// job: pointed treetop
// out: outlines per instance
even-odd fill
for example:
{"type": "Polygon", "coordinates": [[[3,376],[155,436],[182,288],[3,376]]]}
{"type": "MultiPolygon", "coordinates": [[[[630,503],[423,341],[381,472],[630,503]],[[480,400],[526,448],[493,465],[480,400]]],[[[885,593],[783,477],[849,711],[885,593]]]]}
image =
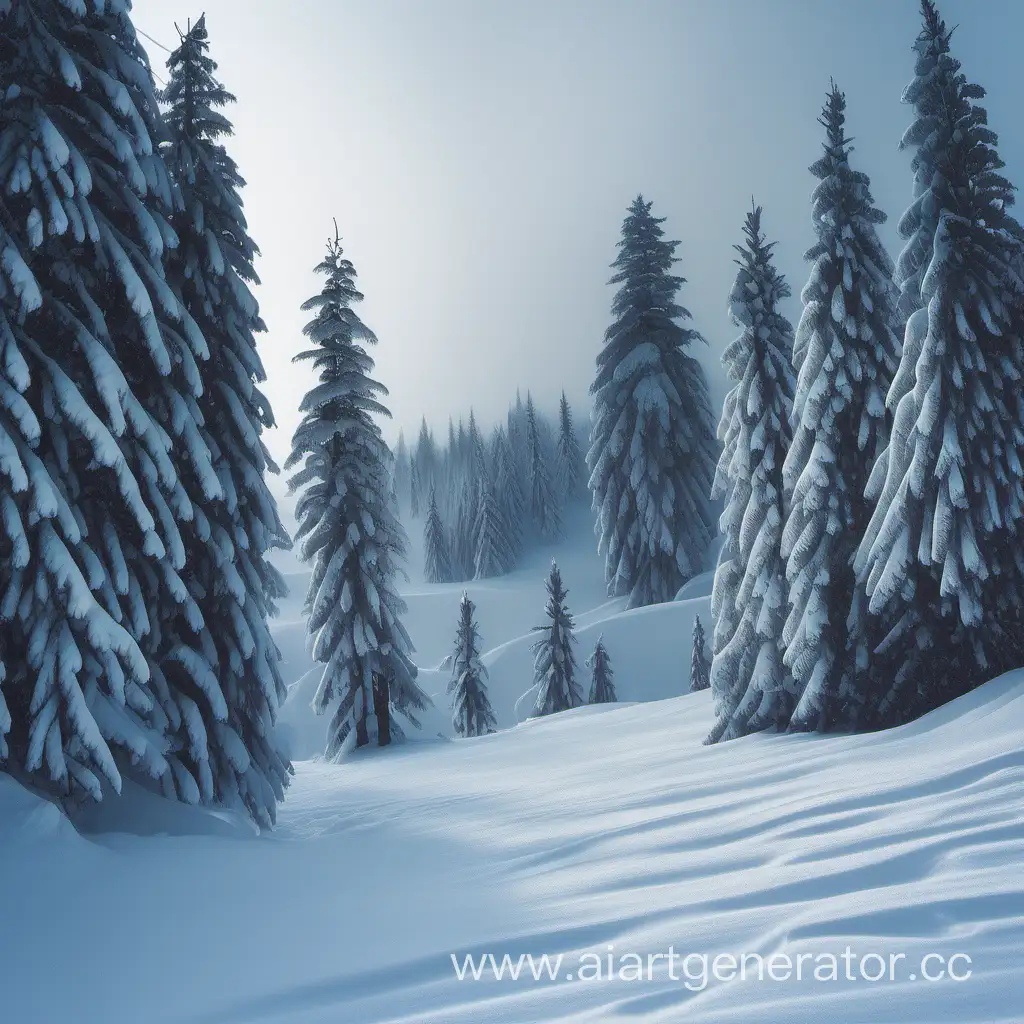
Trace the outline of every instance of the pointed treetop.
{"type": "Polygon", "coordinates": [[[844,135],[846,103],[845,95],[838,87],[834,80],[830,78],[830,87],[821,115],[817,120],[826,130],[827,141],[823,145],[827,152],[839,151],[845,154],[849,145],[853,140],[844,135]]]}

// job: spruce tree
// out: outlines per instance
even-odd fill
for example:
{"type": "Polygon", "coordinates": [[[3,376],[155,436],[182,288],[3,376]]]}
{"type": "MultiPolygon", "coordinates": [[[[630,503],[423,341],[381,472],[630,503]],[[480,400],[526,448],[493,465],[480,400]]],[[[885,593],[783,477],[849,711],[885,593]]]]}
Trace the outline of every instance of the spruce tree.
{"type": "Polygon", "coordinates": [[[814,265],[801,297],[803,308],[795,339],[798,379],[793,412],[793,439],[782,474],[790,505],[782,539],[789,587],[789,614],[783,631],[784,659],[793,676],[798,699],[790,725],[795,729],[820,728],[843,721],[855,686],[855,654],[871,646],[864,615],[851,615],[854,590],[853,557],[872,510],[865,495],[871,467],[889,439],[885,399],[898,361],[900,344],[895,332],[897,293],[892,281],[893,266],[875,228],[886,216],[873,206],[868,176],[850,168],[850,142],[845,133],[845,97],[833,83],[819,122],[825,129],[824,155],[810,168],[819,181],[812,196],[812,219],[818,241],[804,256],[814,265]]]}
{"type": "Polygon", "coordinates": [[[510,560],[509,565],[510,570],[516,565],[523,549],[523,527],[525,512],[525,501],[511,448],[507,440],[504,430],[499,428],[495,440],[493,462],[495,469],[495,489],[500,513],[503,519],[510,560]]]}
{"type": "Polygon", "coordinates": [[[449,549],[454,579],[468,580],[473,577],[475,569],[477,513],[477,501],[468,478],[464,474],[458,491],[451,527],[449,549]]]}
{"type": "Polygon", "coordinates": [[[447,535],[437,506],[435,493],[433,487],[430,492],[428,509],[424,527],[424,577],[427,583],[444,583],[451,582],[453,578],[447,535]]]}
{"type": "MultiPolygon", "coordinates": [[[[0,411],[0,506],[0,762],[54,796],[101,798],[105,785],[118,792],[124,773],[150,778],[166,795],[190,801],[219,796],[208,761],[180,748],[181,725],[192,725],[200,747],[202,723],[194,720],[196,704],[175,684],[182,678],[200,700],[209,700],[225,730],[213,743],[231,745],[221,684],[208,670],[211,652],[179,643],[177,631],[199,632],[204,625],[187,586],[182,531],[199,505],[223,496],[198,424],[206,340],[165,279],[163,258],[178,242],[168,220],[177,201],[158,148],[163,132],[151,70],[131,22],[128,5],[9,1],[0,5],[0,411]]],[[[238,776],[245,773],[246,750],[236,748],[238,776]]]]}
{"type": "Polygon", "coordinates": [[[713,415],[703,370],[686,348],[703,339],[695,330],[681,326],[691,315],[674,300],[685,279],[670,274],[678,242],[663,240],[662,219],[651,216],[651,204],[638,196],[625,219],[612,283],[622,285],[611,307],[616,321],[607,329],[592,390],[594,409],[590,449],[587,458],[600,551],[606,556],[605,576],[610,596],[628,595],[629,608],[673,599],[682,584],[701,571],[714,531],[714,517],[709,496],[717,451],[713,415]]]}
{"type": "Polygon", "coordinates": [[[564,391],[560,396],[559,419],[559,429],[556,452],[557,476],[564,500],[575,500],[579,493],[584,469],[583,458],[573,425],[571,410],[564,391]]]}
{"type": "Polygon", "coordinates": [[[447,690],[452,696],[453,726],[458,735],[464,737],[478,736],[494,732],[498,724],[487,695],[486,681],[489,673],[480,658],[478,629],[474,619],[475,605],[464,591],[460,604],[460,616],[453,653],[449,659],[452,675],[447,690]]]}
{"type": "Polygon", "coordinates": [[[417,461],[413,460],[410,469],[410,517],[414,519],[419,517],[420,511],[421,489],[419,465],[417,461]]]}
{"type": "Polygon", "coordinates": [[[542,539],[551,540],[558,536],[561,528],[561,518],[543,446],[537,417],[532,398],[528,393],[526,405],[526,444],[528,456],[529,476],[530,510],[533,523],[542,539]]]}
{"type": "Polygon", "coordinates": [[[902,143],[914,149],[914,200],[898,226],[907,243],[897,262],[896,279],[907,321],[901,361],[888,400],[894,415],[891,441],[877,462],[870,486],[879,499],[857,554],[855,568],[873,614],[892,626],[879,649],[883,669],[874,673],[860,725],[900,722],[952,697],[1015,663],[1021,654],[1020,636],[1022,555],[1019,539],[1024,500],[1020,451],[1024,432],[1021,385],[1024,369],[1021,335],[1021,228],[1007,212],[1014,199],[984,109],[977,104],[985,91],[968,81],[950,52],[950,35],[931,0],[922,0],[924,25],[916,44],[916,75],[903,97],[915,106],[915,118],[902,143]]]}
{"type": "Polygon", "coordinates": [[[793,707],[793,683],[783,663],[782,630],[786,613],[785,563],[781,551],[784,510],[782,468],[791,437],[790,424],[794,386],[792,366],[793,329],[778,308],[791,291],[772,263],[772,249],[761,229],[761,208],[754,208],[744,223],[745,245],[737,246],[739,270],[730,298],[729,313],[742,332],[722,356],[730,377],[736,384],[727,396],[719,433],[725,443],[714,482],[713,496],[726,499],[720,526],[725,539],[713,584],[712,611],[715,621],[711,678],[717,720],[707,742],[725,740],[774,725],[785,726],[793,707]]]}
{"type": "MultiPolygon", "coordinates": [[[[270,823],[288,777],[288,764],[273,745],[273,721],[286,693],[268,620],[286,587],[267,557],[271,549],[291,547],[265,479],[268,472],[278,472],[260,435],[275,422],[268,402],[257,386],[267,378],[256,347],[256,334],[265,330],[249,286],[258,282],[252,263],[259,250],[248,236],[239,190],[245,183],[221,142],[233,131],[221,108],[235,100],[215,78],[204,16],[190,28],[168,60],[169,83],[164,93],[168,138],[163,149],[166,165],[182,199],[172,222],[180,244],[168,255],[167,278],[204,336],[209,354],[201,366],[203,389],[197,401],[203,440],[211,453],[223,498],[198,502],[204,492],[198,482],[190,489],[198,497],[185,538],[188,589],[204,624],[196,634],[186,627],[180,639],[220,686],[213,700],[199,690],[195,706],[204,726],[199,731],[193,718],[178,725],[180,756],[207,800],[246,807],[259,822],[270,823]]],[[[184,666],[173,656],[164,670],[172,684],[184,666]]],[[[193,680],[185,679],[181,688],[197,696],[193,680]]]]}
{"type": "Polygon", "coordinates": [[[320,714],[335,706],[328,732],[327,758],[338,757],[352,732],[357,748],[376,740],[382,747],[401,731],[392,713],[398,711],[416,725],[414,713],[430,703],[416,683],[417,668],[411,661],[412,644],[400,618],[407,607],[396,591],[397,564],[405,555],[405,535],[387,499],[389,453],[375,417],[390,415],[381,401],[387,389],[369,376],[374,365],[364,346],[377,341],[351,306],[363,298],[355,285],[355,271],[335,235],[316,271],[327,278],[322,290],[302,305],[315,316],[303,329],[312,346],[294,358],[312,362],[320,381],[302,401],[303,418],[295,433],[286,468],[300,467],[288,484],[300,493],[296,506],[301,556],[313,565],[307,600],[312,657],[325,666],[312,706],[320,714]]]}
{"type": "Polygon", "coordinates": [[[617,701],[614,685],[614,675],[609,657],[601,635],[598,639],[593,653],[585,662],[586,667],[591,668],[591,683],[588,704],[613,703],[617,701]]]}
{"type": "Polygon", "coordinates": [[[546,584],[548,598],[545,607],[548,623],[533,628],[538,637],[531,647],[534,654],[534,682],[538,689],[534,714],[540,716],[551,714],[581,705],[584,701],[576,679],[576,664],[573,646],[576,642],[573,618],[566,604],[567,593],[557,565],[553,560],[546,584]]]}
{"type": "Polygon", "coordinates": [[[690,693],[710,688],[710,670],[706,650],[705,632],[699,616],[695,616],[692,639],[691,667],[690,672],[690,693]]]}
{"type": "Polygon", "coordinates": [[[474,579],[496,578],[509,572],[514,562],[506,531],[506,523],[496,498],[494,486],[489,480],[485,479],[480,482],[475,531],[474,579]]]}

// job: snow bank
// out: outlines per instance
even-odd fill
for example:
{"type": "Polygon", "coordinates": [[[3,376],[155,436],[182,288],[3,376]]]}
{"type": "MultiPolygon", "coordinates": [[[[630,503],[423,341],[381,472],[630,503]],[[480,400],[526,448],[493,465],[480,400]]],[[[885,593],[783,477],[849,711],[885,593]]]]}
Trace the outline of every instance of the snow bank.
{"type": "MultiPolygon", "coordinates": [[[[655,1024],[865,1024],[879,1022],[1011,1024],[1024,1004],[1024,899],[1019,878],[1024,851],[1024,671],[1001,678],[910,726],[856,737],[756,736],[709,749],[700,743],[712,720],[707,692],[651,703],[583,708],[479,739],[366,751],[341,766],[302,762],[275,834],[257,839],[214,835],[86,838],[72,833],[52,809],[0,777],[0,892],[8,937],[0,965],[5,1017],[26,1024],[72,1019],[84,1024],[277,1022],[281,1024],[608,1022],[619,1020],[655,1024]],[[902,953],[913,966],[927,953],[967,953],[974,973],[969,981],[824,982],[712,982],[699,993],[661,974],[650,981],[456,981],[449,954],[562,954],[605,953],[610,944],[617,956],[628,952],[787,953],[902,953]],[[39,984],[41,965],[52,964],[55,921],[85,937],[53,968],[59,984],[39,984]]],[[[618,628],[644,642],[658,615],[621,615],[618,628]]]]}

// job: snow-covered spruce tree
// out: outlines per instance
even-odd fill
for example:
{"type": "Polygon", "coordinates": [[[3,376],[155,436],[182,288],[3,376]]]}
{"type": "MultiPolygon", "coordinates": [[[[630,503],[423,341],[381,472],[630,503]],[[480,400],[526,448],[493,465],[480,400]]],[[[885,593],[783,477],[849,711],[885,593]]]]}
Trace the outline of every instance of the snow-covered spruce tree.
{"type": "Polygon", "coordinates": [[[180,528],[193,516],[192,501],[217,498],[221,489],[197,425],[205,340],[164,279],[163,257],[178,242],[167,220],[175,198],[157,147],[163,133],[153,79],[125,4],[71,4],[50,0],[0,3],[0,451],[0,685],[0,758],[7,769],[57,796],[102,798],[104,784],[119,791],[123,773],[149,777],[169,796],[196,801],[206,780],[189,772],[172,737],[195,706],[166,680],[161,666],[178,657],[196,689],[222,701],[218,682],[207,674],[202,652],[181,650],[161,625],[179,611],[197,629],[203,625],[181,576],[186,561],[180,528]],[[182,481],[189,473],[198,491],[182,481]]]}
{"type": "Polygon", "coordinates": [[[534,714],[540,716],[551,714],[581,705],[584,701],[576,679],[577,666],[572,645],[576,643],[573,618],[566,605],[567,590],[564,586],[557,564],[553,561],[546,585],[548,597],[545,608],[548,622],[532,630],[539,635],[531,648],[534,654],[534,682],[538,689],[534,714]]]}
{"type": "Polygon", "coordinates": [[[500,427],[495,437],[493,461],[495,476],[495,488],[500,513],[503,518],[510,559],[509,571],[517,564],[523,548],[523,526],[525,511],[525,501],[517,472],[513,455],[504,430],[500,427]]]}
{"type": "Polygon", "coordinates": [[[854,590],[853,557],[872,510],[865,491],[871,468],[888,439],[888,414],[884,403],[900,354],[895,326],[898,295],[892,280],[893,265],[876,232],[886,216],[873,206],[869,178],[849,165],[850,142],[845,133],[845,97],[833,83],[820,120],[825,132],[824,154],[810,169],[819,180],[812,196],[812,219],[818,240],[804,257],[813,263],[810,278],[801,295],[803,310],[795,336],[797,384],[793,412],[793,438],[782,472],[789,505],[782,543],[789,589],[789,614],[783,631],[784,659],[793,676],[798,699],[790,725],[798,729],[821,729],[847,722],[856,687],[856,654],[860,650],[863,671],[866,653],[875,643],[865,633],[870,624],[864,614],[851,615],[854,590]]]}
{"type": "Polygon", "coordinates": [[[781,554],[784,507],[782,468],[791,437],[790,420],[794,390],[792,365],[793,329],[778,308],[791,291],[772,263],[772,247],[761,230],[761,208],[754,208],[747,216],[744,228],[745,244],[737,247],[740,269],[730,296],[729,313],[742,332],[722,356],[730,378],[737,383],[727,396],[718,433],[725,443],[714,482],[713,497],[726,499],[720,524],[724,542],[714,580],[712,602],[714,625],[711,682],[717,719],[707,742],[726,740],[772,726],[785,727],[793,707],[793,682],[783,663],[782,630],[786,615],[785,562],[781,554]]]}
{"type": "Polygon", "coordinates": [[[495,485],[486,478],[480,481],[475,531],[474,579],[494,578],[505,574],[512,568],[514,560],[507,534],[507,525],[496,497],[495,485]]]}
{"type": "Polygon", "coordinates": [[[454,650],[449,658],[452,674],[447,690],[452,697],[453,726],[457,734],[463,737],[479,736],[496,731],[497,721],[487,695],[486,681],[488,673],[480,658],[478,629],[474,619],[475,605],[464,592],[460,604],[460,615],[454,650]]]}
{"type": "Polygon", "coordinates": [[[449,552],[454,579],[463,580],[472,579],[475,569],[477,509],[477,500],[467,476],[462,475],[450,528],[449,552]]]}
{"type": "Polygon", "coordinates": [[[609,656],[601,635],[599,637],[592,654],[584,663],[591,671],[591,683],[588,704],[613,703],[617,701],[614,685],[614,676],[609,656]]]}
{"type": "Polygon", "coordinates": [[[410,517],[414,519],[419,517],[420,512],[421,488],[418,462],[413,459],[410,469],[410,517]]]}
{"type": "Polygon", "coordinates": [[[915,118],[902,143],[916,150],[914,200],[899,225],[907,244],[897,263],[896,277],[907,322],[902,357],[888,400],[894,415],[891,441],[877,462],[870,485],[879,498],[856,557],[855,569],[869,599],[869,612],[893,624],[878,651],[889,671],[877,672],[860,725],[889,724],[910,718],[970,688],[1016,662],[1021,655],[1022,557],[1020,530],[1024,514],[1022,382],[1024,366],[1021,337],[1021,228],[1007,213],[1013,198],[984,109],[976,104],[985,91],[967,81],[949,50],[950,35],[930,0],[923,0],[924,27],[916,42],[916,75],[903,97],[915,106],[915,118]]]}
{"type": "Polygon", "coordinates": [[[564,500],[574,500],[578,497],[585,467],[583,457],[573,425],[571,410],[564,391],[560,396],[559,419],[559,429],[556,450],[556,468],[558,481],[564,500]]]}
{"type": "Polygon", "coordinates": [[[622,284],[611,307],[616,321],[606,330],[604,347],[597,358],[597,373],[590,390],[594,400],[590,451],[587,456],[600,551],[606,556],[605,576],[610,596],[628,595],[629,608],[673,599],[682,584],[702,570],[708,547],[715,534],[713,509],[709,496],[717,451],[713,415],[704,374],[698,362],[685,349],[703,338],[694,330],[679,325],[691,315],[674,300],[685,279],[670,274],[678,242],[663,240],[662,219],[651,216],[651,204],[638,196],[625,219],[612,284],[622,284]]]}
{"type": "Polygon", "coordinates": [[[526,446],[528,455],[530,507],[532,521],[540,537],[545,540],[551,540],[558,536],[561,528],[561,516],[544,449],[532,396],[528,395],[526,405],[526,446]]]}
{"type": "Polygon", "coordinates": [[[418,481],[420,485],[421,498],[428,494],[431,487],[436,487],[437,483],[436,476],[438,465],[438,459],[436,447],[433,436],[429,430],[426,421],[423,416],[417,442],[415,458],[418,469],[418,481]]]}
{"type": "Polygon", "coordinates": [[[249,285],[258,281],[252,263],[258,251],[248,234],[238,190],[245,184],[221,142],[233,129],[220,108],[235,100],[215,78],[204,17],[191,27],[167,62],[170,80],[163,95],[169,136],[163,148],[166,165],[182,199],[172,223],[180,241],[167,260],[167,279],[205,337],[210,355],[202,365],[203,391],[198,401],[203,439],[211,453],[223,498],[197,504],[185,534],[188,590],[203,621],[202,629],[192,636],[185,622],[181,638],[220,686],[210,697],[190,679],[177,680],[185,668],[172,656],[163,670],[170,683],[188,694],[196,712],[178,725],[181,758],[198,781],[204,800],[248,807],[257,820],[270,823],[288,777],[288,764],[273,744],[273,721],[286,693],[268,623],[276,599],[286,593],[283,580],[267,559],[271,549],[291,546],[264,476],[277,471],[261,438],[262,430],[275,425],[269,404],[256,385],[266,379],[254,336],[265,329],[249,285]]]}
{"type": "Polygon", "coordinates": [[[390,415],[381,401],[387,389],[369,376],[374,364],[363,345],[377,342],[351,306],[363,298],[355,285],[355,271],[335,235],[316,270],[327,278],[321,292],[303,303],[303,309],[316,312],[303,331],[313,346],[294,358],[312,362],[320,381],[305,397],[300,408],[305,415],[295,433],[286,469],[301,466],[288,483],[291,490],[301,492],[296,504],[297,534],[302,558],[313,563],[307,601],[312,657],[325,666],[313,705],[318,714],[336,706],[328,731],[326,757],[336,757],[348,748],[351,734],[357,747],[375,740],[383,746],[401,731],[392,713],[397,710],[417,726],[414,713],[430,703],[416,683],[417,669],[409,657],[413,647],[400,618],[407,607],[396,591],[397,562],[405,555],[405,535],[387,498],[389,453],[374,416],[390,415]]]}
{"type": "Polygon", "coordinates": [[[427,583],[447,583],[453,579],[447,534],[438,509],[434,490],[431,489],[428,508],[424,528],[424,577],[427,583]]]}
{"type": "Polygon", "coordinates": [[[704,629],[699,616],[695,616],[692,639],[691,667],[690,672],[690,693],[710,688],[710,668],[706,651],[706,642],[704,629]]]}

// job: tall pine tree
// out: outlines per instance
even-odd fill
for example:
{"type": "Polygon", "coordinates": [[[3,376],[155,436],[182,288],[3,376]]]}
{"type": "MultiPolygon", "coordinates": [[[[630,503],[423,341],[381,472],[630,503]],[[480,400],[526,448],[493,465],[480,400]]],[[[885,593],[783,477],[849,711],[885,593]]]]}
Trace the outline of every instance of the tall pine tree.
{"type": "Polygon", "coordinates": [[[790,506],[781,549],[786,560],[790,610],[783,633],[786,663],[793,676],[799,700],[790,725],[796,728],[823,728],[849,720],[846,706],[854,699],[857,654],[873,646],[864,614],[851,615],[854,589],[853,557],[872,510],[865,495],[871,467],[889,439],[885,400],[899,357],[900,344],[895,332],[897,295],[892,279],[893,266],[875,227],[886,218],[873,204],[868,176],[850,168],[850,142],[845,133],[845,97],[833,83],[819,122],[825,129],[824,155],[810,168],[819,181],[812,195],[812,219],[818,242],[805,254],[814,266],[801,296],[803,310],[795,338],[798,379],[793,412],[793,440],[782,471],[790,506]]]}
{"type": "Polygon", "coordinates": [[[429,699],[416,684],[417,669],[410,659],[412,644],[400,619],[407,607],[396,591],[397,563],[405,555],[405,535],[388,500],[388,450],[374,416],[390,415],[381,401],[387,389],[369,376],[374,364],[363,345],[377,342],[351,306],[363,298],[355,285],[355,271],[336,237],[328,244],[326,257],[315,269],[327,278],[322,291],[305,302],[302,308],[316,314],[303,330],[313,346],[294,358],[312,362],[320,380],[300,404],[304,417],[296,431],[286,468],[301,467],[289,481],[290,489],[302,491],[295,507],[302,558],[313,563],[307,601],[312,657],[325,666],[313,705],[319,714],[334,706],[325,754],[332,759],[345,751],[351,733],[357,748],[373,741],[385,746],[399,729],[392,713],[398,711],[417,725],[413,712],[427,707],[429,699]]]}
{"type": "MultiPolygon", "coordinates": [[[[221,686],[208,670],[210,652],[178,642],[178,632],[200,632],[203,620],[184,581],[186,557],[182,531],[195,515],[193,507],[223,496],[199,427],[200,364],[209,353],[202,333],[165,280],[163,258],[178,242],[168,220],[177,202],[158,148],[163,133],[152,76],[125,4],[70,4],[52,0],[0,4],[0,451],[0,506],[0,760],[54,795],[101,797],[105,785],[119,791],[124,772],[156,779],[164,794],[191,801],[227,795],[212,778],[194,697],[209,701],[225,731],[213,744],[231,745],[221,686]],[[197,740],[194,751],[180,748],[183,722],[197,740]]],[[[248,807],[262,822],[272,818],[274,797],[261,792],[248,807]]],[[[235,780],[245,773],[246,750],[235,749],[235,780]]]]}
{"type": "Polygon", "coordinates": [[[538,689],[534,714],[540,716],[555,713],[581,705],[584,701],[576,677],[577,668],[573,646],[576,642],[573,618],[566,604],[567,591],[563,583],[557,564],[553,560],[546,585],[548,596],[545,609],[548,622],[532,630],[539,635],[531,648],[534,654],[534,682],[538,689]]]}
{"type": "Polygon", "coordinates": [[[560,396],[559,417],[559,427],[556,451],[556,474],[564,501],[572,501],[578,497],[584,468],[583,456],[574,429],[570,407],[564,391],[560,396]]]}
{"type": "Polygon", "coordinates": [[[497,721],[488,698],[486,684],[488,673],[480,658],[478,629],[474,619],[475,605],[464,592],[460,604],[460,615],[454,649],[450,659],[452,675],[447,689],[452,698],[453,726],[459,736],[468,737],[482,735],[496,731],[497,721]]]}
{"type": "MultiPolygon", "coordinates": [[[[197,686],[185,686],[203,723],[199,731],[193,718],[178,726],[182,755],[198,780],[208,775],[213,788],[201,784],[204,797],[248,807],[257,821],[270,822],[288,776],[288,766],[273,744],[273,721],[286,693],[268,623],[276,599],[285,593],[283,580],[267,559],[271,549],[291,546],[264,477],[276,470],[260,434],[275,423],[270,407],[257,385],[266,379],[254,337],[265,329],[249,286],[258,282],[252,263],[259,250],[248,236],[239,190],[245,183],[221,142],[233,131],[221,108],[235,100],[215,78],[204,17],[191,27],[167,62],[170,81],[164,93],[168,139],[162,152],[182,201],[172,223],[180,242],[168,257],[167,278],[205,337],[209,356],[202,365],[203,389],[197,402],[204,441],[211,453],[223,498],[204,501],[195,508],[185,536],[189,590],[204,624],[197,634],[186,629],[182,639],[220,687],[212,699],[197,686]]],[[[174,658],[164,671],[172,677],[183,670],[174,658]]]]}
{"type": "Polygon", "coordinates": [[[690,693],[710,688],[710,668],[707,657],[705,632],[699,616],[695,616],[692,638],[691,665],[690,674],[690,693]]]}
{"type": "Polygon", "coordinates": [[[586,667],[591,669],[591,684],[588,701],[589,704],[614,703],[617,699],[614,683],[614,675],[608,653],[601,634],[598,639],[592,654],[585,662],[586,667]]]}
{"type": "Polygon", "coordinates": [[[532,521],[541,538],[548,541],[557,537],[561,528],[561,517],[541,436],[540,429],[532,397],[528,393],[525,412],[526,424],[526,443],[528,462],[530,505],[532,521]]]}
{"type": "Polygon", "coordinates": [[[427,514],[424,527],[424,577],[427,583],[444,583],[451,582],[453,578],[447,534],[437,504],[434,489],[431,489],[427,514]]]}
{"type": "Polygon", "coordinates": [[[794,389],[792,365],[793,329],[778,308],[791,291],[772,263],[772,247],[761,230],[761,208],[754,208],[744,223],[745,244],[737,247],[740,268],[730,297],[729,314],[742,332],[722,356],[730,377],[736,384],[727,396],[719,432],[725,443],[715,479],[713,495],[726,499],[721,524],[724,542],[713,585],[712,610],[715,621],[711,681],[717,719],[707,742],[725,740],[774,725],[785,726],[793,706],[792,681],[783,663],[782,630],[786,612],[785,564],[781,552],[784,506],[782,468],[790,440],[790,419],[794,389]]]}
{"type": "Polygon", "coordinates": [[[715,534],[710,492],[716,455],[713,414],[703,370],[686,349],[703,338],[694,330],[680,325],[691,317],[674,299],[685,279],[670,274],[678,242],[663,240],[662,219],[651,216],[651,204],[637,196],[624,222],[612,283],[622,285],[611,307],[616,320],[607,330],[591,392],[594,397],[594,414],[588,463],[600,549],[606,556],[605,576],[610,596],[628,595],[628,608],[671,600],[684,582],[701,571],[709,544],[715,534]]]}
{"type": "Polygon", "coordinates": [[[1022,550],[1019,539],[1024,502],[1021,461],[1024,361],[1021,338],[1021,228],[1008,213],[1014,191],[1004,176],[984,109],[976,104],[985,91],[968,81],[950,52],[950,35],[931,0],[922,0],[923,28],[917,40],[915,76],[903,97],[915,107],[915,118],[902,143],[914,151],[914,200],[898,226],[907,243],[897,262],[896,279],[907,321],[902,357],[888,400],[894,415],[891,440],[877,462],[871,483],[879,498],[854,563],[873,615],[893,624],[879,650],[886,670],[874,673],[875,688],[866,695],[862,724],[884,724],[909,718],[962,692],[1020,658],[1022,550]]]}

